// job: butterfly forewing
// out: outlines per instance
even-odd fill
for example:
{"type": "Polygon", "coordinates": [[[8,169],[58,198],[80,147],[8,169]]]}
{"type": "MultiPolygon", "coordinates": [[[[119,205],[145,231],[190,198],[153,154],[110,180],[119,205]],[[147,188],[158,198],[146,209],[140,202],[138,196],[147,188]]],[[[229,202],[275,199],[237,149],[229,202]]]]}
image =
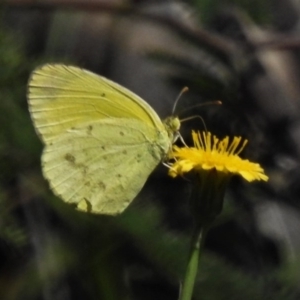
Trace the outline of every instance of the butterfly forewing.
{"type": "Polygon", "coordinates": [[[43,171],[45,176],[49,181],[54,192],[67,202],[78,204],[84,201],[88,203],[92,212],[110,214],[115,214],[123,211],[140,191],[149,175],[159,162],[164,152],[160,147],[168,148],[168,139],[165,135],[165,142],[159,145],[155,144],[157,132],[151,127],[137,120],[124,120],[120,123],[116,123],[111,120],[101,120],[92,124],[87,123],[69,130],[54,140],[53,144],[46,146],[43,156],[43,171]]]}
{"type": "Polygon", "coordinates": [[[163,131],[163,126],[161,121],[153,109],[142,99],[127,89],[105,78],[88,71],[76,67],[61,65],[50,65],[48,64],[36,69],[32,74],[29,82],[28,97],[31,115],[33,119],[36,129],[45,143],[66,130],[81,123],[90,122],[105,118],[123,118],[138,119],[145,123],[158,129],[163,131]]]}

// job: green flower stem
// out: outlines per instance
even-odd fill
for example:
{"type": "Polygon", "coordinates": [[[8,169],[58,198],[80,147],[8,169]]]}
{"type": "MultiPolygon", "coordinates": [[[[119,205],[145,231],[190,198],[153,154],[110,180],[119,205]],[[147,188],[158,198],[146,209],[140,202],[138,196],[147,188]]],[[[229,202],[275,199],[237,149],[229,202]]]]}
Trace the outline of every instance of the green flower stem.
{"type": "Polygon", "coordinates": [[[191,250],[188,263],[186,272],[182,288],[179,300],[191,300],[192,298],[195,281],[197,274],[200,256],[203,246],[206,234],[208,228],[206,226],[202,226],[200,227],[196,227],[195,233],[191,245],[191,250]]]}

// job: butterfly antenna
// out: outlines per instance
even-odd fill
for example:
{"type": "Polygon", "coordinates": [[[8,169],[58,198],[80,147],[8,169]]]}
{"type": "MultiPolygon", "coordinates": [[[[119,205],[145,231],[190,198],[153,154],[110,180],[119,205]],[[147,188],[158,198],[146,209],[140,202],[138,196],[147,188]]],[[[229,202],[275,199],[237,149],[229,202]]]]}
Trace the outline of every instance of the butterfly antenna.
{"type": "MultiPolygon", "coordinates": [[[[221,105],[222,103],[221,101],[217,100],[215,101],[210,101],[203,103],[195,105],[181,111],[180,112],[181,115],[182,113],[190,110],[196,107],[204,106],[209,105],[221,105]]],[[[201,121],[203,125],[206,132],[207,132],[207,128],[204,120],[201,116],[197,115],[193,115],[183,119],[180,119],[180,122],[183,122],[197,118],[199,118],[201,121]]]]}
{"type": "Polygon", "coordinates": [[[179,112],[179,114],[185,113],[186,112],[197,107],[200,107],[210,105],[222,105],[222,102],[219,100],[215,100],[217,101],[208,101],[204,103],[197,104],[187,108],[179,112]]]}
{"type": "Polygon", "coordinates": [[[193,115],[195,116],[190,116],[186,118],[182,119],[180,119],[180,122],[183,122],[198,118],[200,119],[203,125],[206,132],[207,132],[207,128],[204,120],[201,116],[197,115],[193,115]]]}
{"type": "Polygon", "coordinates": [[[174,104],[173,107],[172,111],[172,115],[174,115],[176,107],[177,107],[178,102],[182,95],[188,91],[189,89],[188,87],[184,87],[180,92],[176,99],[174,104]]]}

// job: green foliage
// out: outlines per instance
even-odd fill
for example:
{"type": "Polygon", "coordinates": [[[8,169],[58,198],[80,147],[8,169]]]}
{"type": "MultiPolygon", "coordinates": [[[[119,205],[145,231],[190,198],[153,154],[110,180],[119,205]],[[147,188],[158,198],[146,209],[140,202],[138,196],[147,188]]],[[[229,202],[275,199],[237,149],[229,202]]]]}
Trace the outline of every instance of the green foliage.
{"type": "Polygon", "coordinates": [[[33,136],[32,130],[24,109],[25,99],[25,80],[26,69],[25,58],[22,54],[22,50],[18,48],[10,34],[2,30],[0,32],[0,83],[0,127],[2,128],[0,135],[0,170],[1,168],[0,178],[0,237],[8,242],[20,246],[25,244],[26,237],[22,228],[17,225],[11,212],[16,203],[10,197],[16,194],[8,187],[17,174],[28,164],[30,157],[27,152],[31,149],[28,144],[33,136]]]}

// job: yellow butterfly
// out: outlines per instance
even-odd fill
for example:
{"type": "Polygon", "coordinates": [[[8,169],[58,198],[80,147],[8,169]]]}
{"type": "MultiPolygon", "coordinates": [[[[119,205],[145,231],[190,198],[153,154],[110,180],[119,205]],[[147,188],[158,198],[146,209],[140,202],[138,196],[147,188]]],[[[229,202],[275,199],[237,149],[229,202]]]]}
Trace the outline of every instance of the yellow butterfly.
{"type": "Polygon", "coordinates": [[[114,82],[86,70],[75,67],[58,64],[47,64],[34,70],[29,81],[28,94],[29,109],[36,130],[45,145],[42,157],[42,167],[44,176],[49,182],[53,192],[66,202],[75,203],[80,210],[113,215],[122,212],[141,190],[149,175],[158,164],[166,158],[178,133],[180,122],[177,117],[169,117],[163,122],[153,109],[143,100],[132,92],[114,82]]]}

